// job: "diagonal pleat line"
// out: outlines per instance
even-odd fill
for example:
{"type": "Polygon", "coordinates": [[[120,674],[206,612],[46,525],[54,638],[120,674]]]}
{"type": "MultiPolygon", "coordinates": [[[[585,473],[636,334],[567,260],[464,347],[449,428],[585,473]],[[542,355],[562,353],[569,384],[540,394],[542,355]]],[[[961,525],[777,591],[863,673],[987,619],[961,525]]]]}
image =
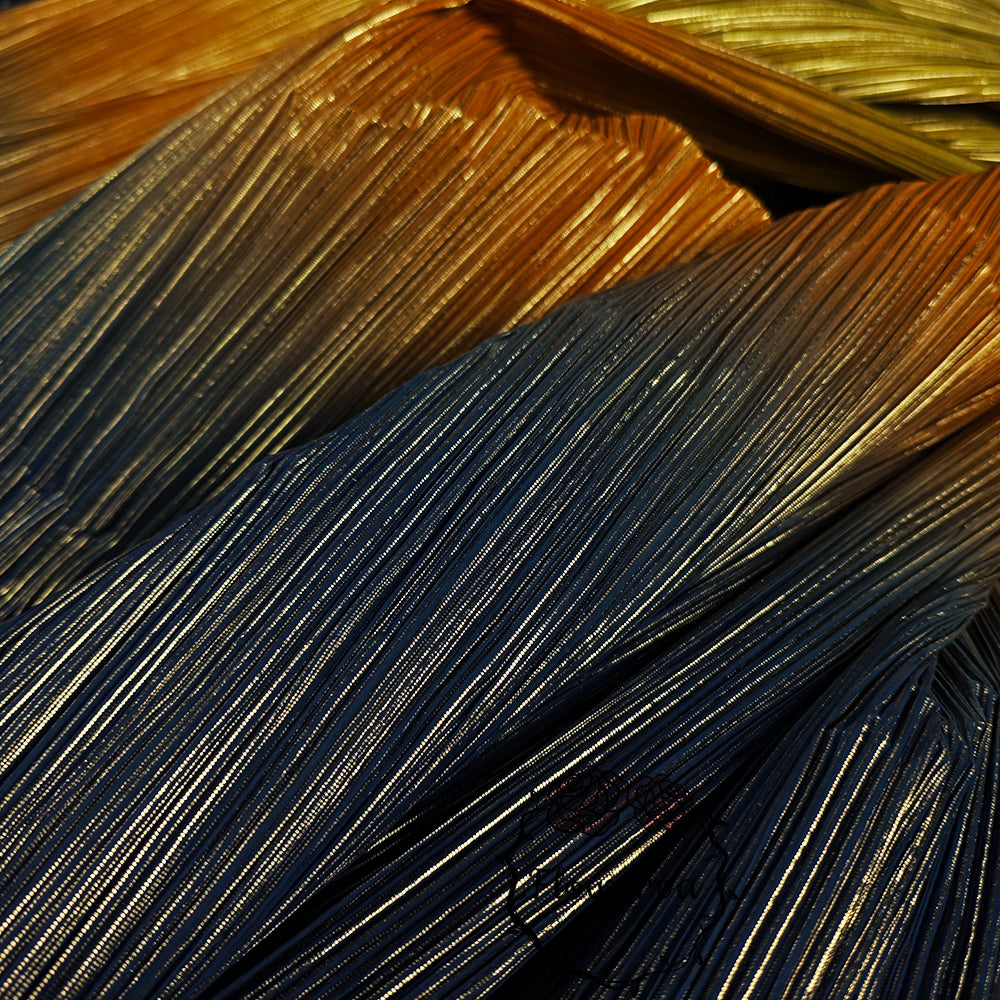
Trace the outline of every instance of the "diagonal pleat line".
{"type": "Polygon", "coordinates": [[[600,0],[605,7],[658,24],[671,32],[683,30],[855,101],[862,102],[919,133],[979,162],[996,163],[1000,158],[1000,117],[997,113],[997,97],[1000,92],[1000,36],[996,4],[976,0],[945,4],[934,0],[888,3],[875,0],[785,0],[758,2],[741,0],[600,0]]]}
{"type": "MultiPolygon", "coordinates": [[[[564,306],[408,383],[318,443],[259,462],[227,490],[144,545],[7,625],[0,637],[0,832],[16,859],[1,872],[0,946],[5,989],[26,995],[196,996],[223,986],[246,996],[285,988],[382,996],[403,988],[477,989],[514,969],[536,943],[504,936],[509,875],[497,855],[529,791],[546,789],[583,760],[635,779],[644,768],[669,768],[696,802],[710,797],[753,756],[778,744],[787,727],[880,632],[929,648],[958,630],[997,570],[995,429],[1000,379],[996,274],[1000,173],[875,190],[777,223],[718,255],[564,306]],[[297,913],[340,879],[347,886],[332,929],[321,914],[306,946],[283,952],[297,913]],[[453,786],[464,793],[418,842],[407,841],[408,823],[453,786]],[[391,840],[385,867],[363,868],[391,840]]],[[[589,874],[612,877],[656,839],[634,826],[586,843],[551,830],[530,844],[531,859],[552,850],[589,874]]],[[[578,904],[540,897],[527,912],[538,940],[555,932],[578,904]]]]}
{"type": "Polygon", "coordinates": [[[470,10],[432,7],[369,12],[260,70],[175,125],[124,167],[35,231],[0,261],[0,616],[7,617],[80,578],[87,569],[145,539],[229,483],[258,458],[329,431],[420,371],[449,359],[514,323],[538,317],[569,298],[715,250],[765,225],[768,216],[748,193],[727,183],[681,130],[663,119],[641,114],[584,114],[562,110],[546,97],[497,28],[470,10]]]}
{"type": "MultiPolygon", "coordinates": [[[[792,994],[980,997],[989,993],[997,962],[996,820],[998,603],[995,587],[989,603],[953,641],[936,651],[911,624],[909,637],[885,633],[839,676],[768,757],[758,762],[736,790],[727,790],[717,811],[719,836],[727,847],[724,894],[713,883],[721,863],[706,837],[666,838],[643,874],[644,887],[615,901],[618,909],[594,918],[589,949],[566,935],[538,954],[503,988],[512,995],[593,996],[682,994],[759,997],[792,994]],[[699,892],[678,892],[683,885],[698,885],[699,892]],[[658,897],[648,886],[666,887],[658,897]]],[[[951,594],[938,612],[956,620],[951,594]]]]}
{"type": "MultiPolygon", "coordinates": [[[[371,16],[356,0],[280,0],[264,8],[250,0],[49,0],[0,13],[0,104],[6,111],[0,126],[0,246],[14,239],[114,166],[237,75],[248,72],[274,53],[371,16]]],[[[569,86],[583,107],[593,107],[596,89],[607,102],[673,118],[693,134],[709,153],[742,172],[825,191],[844,192],[896,177],[932,178],[976,168],[976,162],[888,116],[763,64],[760,60],[678,31],[660,31],[607,11],[541,3],[474,3],[465,8],[517,38],[519,53],[540,66],[558,92],[569,86]]],[[[477,60],[477,71],[486,73],[497,60],[485,54],[477,60]]],[[[407,3],[384,8],[397,14],[407,3]]]]}
{"type": "MultiPolygon", "coordinates": [[[[883,824],[899,820],[901,801],[914,803],[895,848],[921,860],[923,884],[896,886],[901,911],[912,911],[915,894],[936,888],[935,862],[946,856],[939,812],[957,825],[975,777],[971,753],[961,743],[947,753],[932,722],[913,718],[911,689],[926,671],[927,655],[950,637],[983,598],[996,562],[982,562],[976,579],[960,572],[963,550],[976,561],[995,513],[986,499],[996,489],[996,467],[955,506],[959,490],[920,509],[878,494],[855,523],[843,524],[716,616],[685,642],[643,668],[599,707],[557,732],[539,720],[547,741],[524,763],[485,788],[462,811],[443,810],[431,831],[353,891],[328,903],[327,912],[214,996],[340,995],[450,994],[489,989],[522,960],[544,957],[544,938],[586,906],[587,898],[560,896],[551,881],[517,899],[537,871],[560,869],[571,883],[605,886],[655,843],[649,832],[623,821],[604,837],[570,836],[544,823],[544,801],[567,773],[589,760],[626,781],[648,773],[669,774],[696,801],[718,799],[740,769],[774,746],[774,757],[759,764],[762,781],[781,778],[783,766],[814,769],[844,794],[861,777],[842,774],[845,759],[866,775],[862,789],[880,798],[883,824]],[[856,722],[828,748],[822,725],[854,708],[860,690],[869,696],[864,708],[866,743],[845,757],[856,722]],[[878,750],[895,727],[926,746],[924,760],[910,760],[908,746],[890,760],[878,750]],[[902,543],[892,524],[907,521],[930,517],[902,543]],[[946,523],[953,529],[946,548],[928,542],[946,523]],[[835,688],[810,712],[818,682],[835,688]],[[886,710],[895,689],[903,689],[908,701],[886,710]],[[914,826],[934,850],[911,844],[914,826]],[[532,828],[526,839],[519,824],[527,814],[532,828]],[[859,534],[871,531],[872,544],[859,546],[859,534]],[[799,740],[779,742],[792,726],[799,740]],[[978,529],[964,521],[974,509],[978,529]],[[929,800],[918,795],[921,774],[929,800]],[[973,533],[958,538],[958,523],[973,533]]],[[[796,905],[798,891],[782,882],[748,891],[740,866],[766,843],[772,828],[729,817],[718,835],[727,856],[726,877],[743,910],[727,906],[736,935],[759,930],[756,942],[726,941],[720,956],[696,936],[721,901],[705,892],[684,911],[673,897],[640,923],[654,939],[628,950],[639,969],[601,970],[600,952],[568,970],[584,994],[617,996],[638,986],[640,996],[697,985],[701,994],[770,996],[789,973],[779,959],[774,979],[762,979],[777,939],[786,943],[801,979],[823,972],[830,956],[817,960],[809,938],[816,918],[808,905],[794,922],[782,910],[796,905]],[[687,960],[672,968],[671,957],[698,949],[715,958],[709,965],[687,960]],[[744,963],[742,980],[726,964],[744,963]],[[763,906],[763,918],[746,911],[763,906]]],[[[858,848],[842,829],[834,839],[817,835],[816,857],[802,860],[803,878],[819,885],[858,848]]],[[[941,454],[940,482],[970,469],[971,451],[989,452],[997,423],[994,419],[941,454]],[[967,459],[948,469],[959,451],[967,459]]],[[[709,884],[720,863],[714,843],[698,828],[686,831],[704,845],[688,877],[709,884]]],[[[893,879],[890,861],[853,874],[872,896],[866,913],[882,915],[873,878],[893,879]]],[[[921,467],[898,484],[903,494],[937,485],[935,474],[921,467]]],[[[885,946],[896,942],[875,919],[856,919],[861,931],[885,946]]],[[[775,866],[786,866],[794,851],[782,843],[770,855],[775,866]]],[[[869,976],[884,976],[895,967],[890,957],[865,969],[869,976]]],[[[759,809],[762,789],[752,784],[748,801],[759,809]]],[[[837,916],[831,905],[812,899],[820,914],[837,916]]],[[[870,824],[860,823],[856,835],[870,834],[870,824]]]]}

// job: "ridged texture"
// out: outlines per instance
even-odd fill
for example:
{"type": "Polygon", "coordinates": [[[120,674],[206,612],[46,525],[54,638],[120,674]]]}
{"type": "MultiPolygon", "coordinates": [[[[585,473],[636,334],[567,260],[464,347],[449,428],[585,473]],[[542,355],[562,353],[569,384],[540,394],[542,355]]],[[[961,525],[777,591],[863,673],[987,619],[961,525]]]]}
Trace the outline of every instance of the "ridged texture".
{"type": "Polygon", "coordinates": [[[499,985],[584,907],[549,888],[515,907],[510,894],[555,860],[588,883],[621,879],[664,838],[655,803],[664,774],[682,786],[697,824],[809,711],[826,720],[864,700],[850,670],[881,642],[869,683],[907,690],[928,657],[976,611],[1000,565],[1000,459],[995,452],[1000,386],[1000,173],[882,189],[780,222],[721,254],[569,305],[418,378],[317,444],[260,462],[221,496],[52,602],[11,622],[0,636],[0,833],[12,859],[0,873],[0,991],[13,996],[121,997],[479,995],[499,985]],[[633,810],[610,828],[571,831],[580,811],[552,818],[550,792],[583,764],[614,773],[633,810]]]}
{"type": "Polygon", "coordinates": [[[410,378],[520,321],[541,315],[567,299],[720,247],[765,225],[768,215],[748,193],[726,182],[680,129],[652,115],[584,115],[562,110],[544,98],[497,28],[465,8],[371,14],[237,85],[150,145],[129,165],[32,233],[0,261],[0,618],[79,578],[82,571],[154,532],[231,481],[257,458],[326,432],[410,378]]]}
{"type": "Polygon", "coordinates": [[[995,681],[978,670],[956,669],[948,648],[935,665],[935,651],[969,606],[966,593],[945,592],[919,614],[909,613],[904,627],[884,630],[857,658],[843,657],[815,704],[786,723],[779,742],[764,743],[741,778],[717,790],[712,800],[715,842],[695,823],[664,837],[615,892],[605,893],[603,913],[579,917],[548,948],[540,948],[500,995],[528,997],[845,997],[982,998],[994,996],[997,972],[995,780],[996,776],[995,681]]]}
{"type": "Polygon", "coordinates": [[[1000,6],[993,0],[600,0],[607,8],[646,18],[655,23],[696,33],[850,98],[865,102],[931,138],[942,141],[961,154],[987,163],[1000,163],[1000,6]]]}
{"type": "MultiPolygon", "coordinates": [[[[0,246],[16,237],[165,127],[174,116],[193,107],[234,74],[244,72],[281,45],[304,42],[317,30],[336,31],[336,18],[362,5],[352,0],[282,0],[264,5],[251,0],[42,0],[0,15],[0,246]]],[[[540,52],[542,62],[583,76],[585,104],[592,104],[594,76],[603,77],[626,103],[666,115],[689,129],[709,153],[757,172],[825,190],[848,191],[891,177],[932,178],[975,168],[973,163],[891,120],[749,59],[676,32],[669,37],[637,22],[596,9],[583,12],[563,4],[474,2],[467,7],[500,30],[517,21],[520,46],[540,52]]]]}
{"type": "Polygon", "coordinates": [[[888,631],[841,671],[811,709],[796,719],[774,751],[761,758],[742,782],[714,798],[719,836],[726,846],[724,893],[718,891],[719,856],[710,840],[693,847],[676,836],[664,838],[616,897],[606,893],[604,913],[577,935],[572,928],[534,958],[500,995],[531,997],[621,996],[624,982],[636,996],[787,997],[887,996],[981,998],[995,996],[1000,947],[998,873],[998,691],[1000,687],[1000,593],[994,588],[989,604],[954,641],[936,651],[927,634],[943,637],[969,607],[959,594],[938,599],[937,625],[912,617],[904,630],[888,631]],[[601,971],[586,980],[567,973],[574,967],[601,971]],[[670,886],[659,899],[647,886],[670,886]]]}
{"type": "Polygon", "coordinates": [[[48,0],[36,0],[0,15],[0,169],[4,189],[0,228],[0,245],[9,242],[146,143],[178,115],[189,111],[232,77],[248,71],[273,52],[322,29],[362,5],[356,0],[286,0],[266,5],[238,0],[48,0]]]}
{"type": "Polygon", "coordinates": [[[978,165],[861,104],[850,101],[731,49],[662,25],[642,32],[635,30],[637,19],[612,15],[598,6],[569,0],[479,0],[486,9],[505,12],[516,26],[529,11],[543,18],[534,31],[525,31],[521,44],[539,61],[556,64],[561,72],[552,85],[563,88],[574,83],[583,90],[598,76],[612,100],[640,101],[682,123],[705,150],[723,163],[758,178],[771,178],[822,191],[839,192],[855,190],[883,177],[933,177],[978,169],[978,165]],[[584,59],[574,58],[563,43],[567,33],[584,37],[593,47],[584,59]],[[630,73],[614,67],[609,54],[631,67],[630,73]],[[547,38],[540,29],[551,23],[547,38]]]}
{"type": "Polygon", "coordinates": [[[443,804],[392,832],[407,848],[374,873],[313,900],[311,918],[286,927],[231,975],[217,995],[228,997],[450,996],[486,994],[523,961],[528,965],[501,995],[549,997],[559,994],[545,974],[561,970],[573,996],[724,997],[948,997],[970,972],[981,971],[978,987],[996,980],[996,955],[983,971],[960,952],[966,927],[982,906],[995,911],[995,895],[966,896],[949,912],[934,909],[947,886],[955,836],[967,822],[978,761],[920,692],[891,701],[885,689],[919,682],[923,661],[903,653],[940,646],[982,600],[984,579],[955,579],[963,562],[996,571],[996,471],[971,477],[971,507],[953,486],[923,504],[915,497],[990,461],[999,422],[994,421],[942,459],[941,478],[925,467],[875,498],[858,520],[849,518],[649,664],[594,711],[537,727],[527,761],[479,792],[465,810],[443,804]],[[596,767],[633,792],[652,777],[678,784],[689,801],[682,817],[660,838],[641,804],[620,811],[609,829],[571,834],[551,821],[552,807],[582,768],[596,767]],[[779,840],[762,807],[768,792],[785,808],[771,807],[785,823],[798,811],[802,844],[779,840]],[[863,717],[829,733],[822,727],[852,711],[860,689],[881,687],[863,717]],[[762,777],[739,799],[743,814],[720,813],[741,775],[759,768],[762,777]],[[667,888],[663,902],[647,889],[651,872],[630,870],[671,846],[673,850],[652,876],[667,888]],[[633,908],[618,925],[608,918],[613,888],[633,908]],[[547,951],[547,939],[559,931],[569,939],[570,954],[547,951]],[[768,864],[745,870],[764,851],[768,864]],[[902,731],[902,748],[884,745],[902,731]],[[629,944],[626,962],[612,961],[629,944]],[[948,534],[947,548],[930,539],[948,534]]]}

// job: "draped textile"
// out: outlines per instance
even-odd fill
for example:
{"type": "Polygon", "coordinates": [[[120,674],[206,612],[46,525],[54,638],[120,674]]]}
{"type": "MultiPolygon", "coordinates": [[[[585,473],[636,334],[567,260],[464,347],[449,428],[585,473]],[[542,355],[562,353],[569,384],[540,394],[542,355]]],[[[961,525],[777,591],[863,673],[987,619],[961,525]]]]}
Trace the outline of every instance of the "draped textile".
{"type": "Polygon", "coordinates": [[[792,987],[834,996],[847,984],[899,996],[919,996],[921,970],[956,992],[997,976],[982,906],[995,913],[994,882],[947,866],[985,841],[993,857],[992,735],[969,724],[981,678],[938,668],[946,645],[983,606],[1000,567],[998,422],[1000,173],[881,188],[783,220],[718,254],[561,307],[411,381],[319,442],[257,462],[223,493],[51,600],[11,620],[0,634],[0,831],[13,859],[0,874],[2,988],[10,995],[136,997],[476,995],[522,986],[531,969],[563,991],[772,996],[792,987]],[[599,915],[609,897],[644,945],[630,952],[599,915]],[[720,889],[673,898],[677,876],[720,889]],[[809,839],[818,822],[837,823],[844,812],[836,837],[809,839]],[[920,914],[931,911],[952,936],[931,935],[920,914]],[[966,952],[955,927],[978,931],[966,952]],[[574,947],[591,942],[584,966],[574,947]],[[873,946],[886,960],[864,965],[873,946]]]}
{"type": "Polygon", "coordinates": [[[259,458],[325,433],[419,372],[457,355],[515,322],[538,317],[567,299],[719,248],[766,225],[768,215],[748,192],[727,182],[678,127],[648,112],[581,112],[549,98],[502,28],[469,8],[431,5],[362,12],[235,83],[28,235],[0,263],[0,619],[16,613],[152,534],[223,487],[259,458]]]}

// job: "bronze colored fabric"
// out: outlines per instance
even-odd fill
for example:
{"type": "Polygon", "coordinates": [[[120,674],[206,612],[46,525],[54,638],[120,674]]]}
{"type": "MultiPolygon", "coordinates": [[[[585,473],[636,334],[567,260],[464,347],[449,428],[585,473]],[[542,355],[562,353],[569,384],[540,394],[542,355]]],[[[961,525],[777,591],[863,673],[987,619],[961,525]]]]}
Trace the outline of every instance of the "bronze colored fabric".
{"type": "Polygon", "coordinates": [[[124,0],[120,3],[97,0],[36,0],[24,6],[0,12],[0,194],[0,246],[11,241],[149,141],[178,115],[188,112],[233,77],[250,70],[275,51],[328,26],[360,5],[354,0],[283,0],[278,5],[226,0],[124,0]]]}
{"type": "Polygon", "coordinates": [[[581,113],[552,102],[499,27],[472,8],[428,5],[362,14],[224,91],[28,236],[0,261],[0,617],[68,584],[101,560],[149,535],[232,480],[258,458],[329,431],[420,371],[454,357],[507,326],[540,316],[565,300],[723,246],[766,225],[767,214],[749,193],[728,183],[679,128],[651,114],[581,113]]]}
{"type": "MultiPolygon", "coordinates": [[[[241,0],[40,0],[28,7],[0,12],[0,245],[14,239],[223,83],[285,44],[302,43],[319,31],[338,32],[337,18],[357,8],[356,0],[283,0],[267,4],[241,0]]],[[[849,191],[891,177],[931,178],[976,168],[973,162],[879,114],[729,50],[679,32],[661,33],[629,18],[554,2],[474,2],[467,5],[471,16],[503,31],[514,26],[515,52],[537,59],[536,71],[548,73],[558,88],[579,75],[578,96],[590,107],[598,82],[629,110],[641,109],[668,116],[691,132],[708,153],[746,171],[828,191],[849,191]]]]}
{"type": "MultiPolygon", "coordinates": [[[[670,844],[676,812],[698,821],[677,850],[705,843],[701,815],[732,804],[758,764],[795,785],[786,736],[806,719],[797,747],[844,715],[848,737],[797,762],[824,770],[800,812],[844,788],[829,784],[883,690],[904,724],[926,662],[980,607],[1000,566],[1000,172],[880,188],[770,225],[717,254],[572,302],[421,375],[321,441],[256,463],[227,491],[56,598],[10,621],[0,637],[0,835],[15,858],[1,872],[0,987],[14,995],[138,998],[480,996],[497,987],[561,931],[600,931],[603,898],[565,892],[534,873],[558,863],[576,886],[611,885],[670,844]]],[[[870,969],[876,994],[893,996],[896,969],[914,955],[954,985],[982,971],[926,933],[904,890],[882,894],[865,884],[866,910],[838,934],[812,939],[828,898],[745,894],[745,910],[792,922],[777,952],[751,919],[737,922],[715,965],[679,969],[711,996],[770,996],[776,981],[817,982],[836,996],[842,949],[864,953],[872,936],[894,957],[870,969]]],[[[946,890],[936,835],[971,811],[975,747],[943,746],[932,723],[914,730],[912,774],[924,804],[878,810],[879,836],[905,847],[892,826],[898,811],[920,841],[914,883],[946,890]],[[955,793],[935,795],[937,771],[955,793]]],[[[767,826],[740,849],[767,862],[754,885],[782,888],[770,842],[767,826]]],[[[830,837],[815,870],[834,873],[854,857],[854,841],[830,837]]],[[[964,929],[992,899],[959,892],[947,926],[964,929]]],[[[656,966],[626,973],[652,996],[679,970],[656,966]]],[[[748,830],[735,822],[704,849],[732,853],[748,830]]],[[[698,925],[697,900],[689,922],[654,921],[650,933],[684,934],[698,925]]],[[[864,795],[841,797],[854,829],[866,829],[864,795]]],[[[892,882],[884,863],[870,877],[892,882]]]]}
{"type": "Polygon", "coordinates": [[[688,31],[872,107],[965,156],[985,163],[1000,163],[1000,7],[993,0],[599,0],[608,8],[646,19],[667,29],[688,31]]]}

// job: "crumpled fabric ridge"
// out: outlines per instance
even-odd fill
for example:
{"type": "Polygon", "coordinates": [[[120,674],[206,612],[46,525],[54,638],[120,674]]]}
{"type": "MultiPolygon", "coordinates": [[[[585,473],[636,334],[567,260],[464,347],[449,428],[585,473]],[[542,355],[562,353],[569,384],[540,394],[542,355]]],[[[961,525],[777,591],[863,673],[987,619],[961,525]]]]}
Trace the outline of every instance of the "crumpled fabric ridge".
{"type": "Polygon", "coordinates": [[[468,7],[406,6],[361,12],[225,89],[0,257],[0,617],[12,616],[149,536],[229,483],[257,459],[327,432],[421,371],[455,356],[516,322],[539,317],[566,300],[710,252],[766,225],[769,216],[748,192],[727,182],[676,125],[637,109],[586,113],[552,102],[498,25],[468,7]]]}
{"type": "Polygon", "coordinates": [[[777,223],[722,253],[568,305],[413,380],[318,443],[260,461],[220,496],[47,603],[12,620],[0,634],[0,831],[17,859],[0,873],[4,988],[15,994],[142,997],[483,991],[509,974],[586,903],[549,889],[512,912],[509,891],[554,857],[586,878],[613,880],[665,838],[648,795],[604,828],[578,829],[536,804],[583,765],[616,774],[624,790],[670,775],[699,818],[829,690],[849,710],[860,694],[833,683],[888,635],[900,692],[982,604],[997,573],[997,258],[1000,173],[877,189],[777,223]]]}

